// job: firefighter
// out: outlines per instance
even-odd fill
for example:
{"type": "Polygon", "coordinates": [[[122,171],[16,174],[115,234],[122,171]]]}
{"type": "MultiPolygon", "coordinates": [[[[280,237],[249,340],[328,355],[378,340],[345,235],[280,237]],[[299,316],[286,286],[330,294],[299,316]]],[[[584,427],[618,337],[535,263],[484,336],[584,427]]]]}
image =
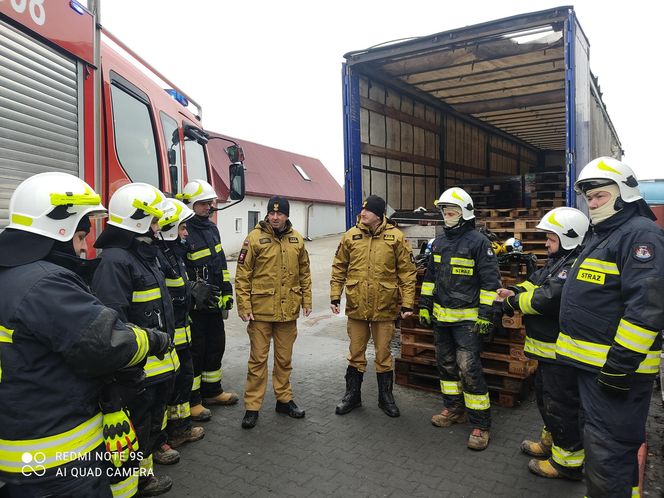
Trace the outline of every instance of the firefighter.
{"type": "Polygon", "coordinates": [[[521,452],[534,457],[527,466],[533,473],[545,477],[578,480],[582,479],[583,458],[572,459],[562,456],[577,453],[582,449],[581,426],[578,392],[573,368],[555,361],[555,346],[559,331],[558,320],[562,290],[573,265],[581,251],[581,244],[589,226],[589,219],[580,211],[570,207],[560,207],[552,210],[542,218],[536,228],[546,231],[548,260],[545,266],[534,273],[524,282],[510,289],[498,289],[498,300],[503,300],[503,311],[510,316],[516,311],[523,312],[526,332],[525,355],[539,361],[535,377],[535,388],[537,405],[545,425],[538,441],[524,440],[521,445],[521,452]]]}
{"type": "Polygon", "coordinates": [[[645,438],[645,427],[654,380],[659,371],[664,313],[664,232],[653,221],[654,215],[641,196],[633,171],[621,161],[607,157],[599,157],[585,166],[575,184],[575,189],[587,201],[591,226],[582,251],[567,278],[561,297],[560,331],[556,344],[556,361],[574,367],[580,400],[584,415],[585,477],[588,497],[628,497],[638,493],[638,474],[637,453],[645,438]]]}
{"type": "Polygon", "coordinates": [[[204,299],[201,304],[205,304],[211,296],[208,285],[200,282],[190,282],[187,276],[185,263],[186,251],[184,244],[187,234],[186,221],[194,216],[194,212],[181,202],[174,199],[166,199],[163,204],[164,213],[159,222],[160,251],[158,255],[160,265],[166,276],[166,285],[172,298],[175,320],[175,330],[174,343],[180,364],[180,370],[176,377],[172,397],[169,403],[167,428],[168,436],[168,443],[171,448],[177,448],[186,443],[201,440],[205,434],[203,427],[193,426],[191,422],[189,401],[193,380],[193,366],[190,349],[191,337],[189,321],[189,314],[192,298],[204,299]]]}
{"type": "Polygon", "coordinates": [[[484,450],[489,444],[491,420],[489,395],[480,360],[480,353],[484,336],[490,336],[492,329],[492,307],[500,281],[497,259],[487,238],[475,229],[475,218],[472,198],[462,188],[454,187],[443,192],[435,204],[442,212],[444,219],[444,232],[435,239],[422,286],[419,316],[422,323],[428,325],[433,324],[437,363],[444,406],[442,412],[433,416],[431,420],[434,426],[444,427],[463,422],[469,417],[472,427],[467,446],[473,450],[484,450]]]}
{"type": "Polygon", "coordinates": [[[345,375],[346,391],[341,402],[335,409],[336,414],[343,415],[361,405],[361,386],[367,365],[365,354],[369,339],[373,337],[379,397],[378,405],[389,417],[398,417],[400,413],[393,396],[393,364],[390,345],[395,329],[395,320],[399,314],[404,318],[412,315],[415,297],[416,271],[411,248],[403,234],[386,215],[386,202],[376,195],[370,195],[363,203],[356,226],[351,228],[343,235],[332,264],[330,299],[332,312],[339,315],[341,294],[345,289],[346,298],[347,332],[350,339],[347,370],[345,375]]]}
{"type": "Polygon", "coordinates": [[[192,340],[191,351],[194,368],[194,379],[191,398],[191,419],[196,420],[205,420],[210,418],[210,411],[202,405],[234,405],[239,399],[236,393],[224,391],[222,385],[222,363],[226,342],[225,328],[222,314],[233,308],[233,292],[225,255],[222,247],[219,229],[210,219],[217,196],[212,186],[203,179],[189,181],[178,198],[194,211],[195,215],[187,223],[188,230],[186,263],[190,281],[200,281],[215,287],[220,296],[205,306],[196,306],[191,313],[192,322],[191,326],[192,340]]]}
{"type": "Polygon", "coordinates": [[[294,402],[290,378],[292,367],[292,352],[297,333],[296,321],[302,308],[303,316],[309,316],[312,308],[311,278],[308,253],[302,236],[294,230],[289,219],[289,202],[286,198],[275,196],[269,199],[267,216],[249,234],[244,242],[238,258],[235,281],[239,317],[248,324],[247,330],[251,345],[244,399],[246,411],[241,424],[244,429],[254,428],[267,386],[267,364],[271,340],[274,341],[274,364],[272,376],[274,392],[277,400],[275,410],[294,418],[302,418],[306,413],[294,402]]]}
{"type": "MultiPolygon", "coordinates": [[[[175,329],[172,301],[157,259],[158,249],[156,236],[159,218],[163,216],[162,205],[165,197],[157,188],[144,183],[132,183],[120,187],[112,196],[109,203],[109,220],[105,229],[96,240],[95,247],[102,250],[101,259],[92,281],[93,291],[104,304],[118,312],[121,319],[143,327],[154,327],[166,333],[173,341],[175,329]]],[[[154,476],[153,463],[168,464],[177,463],[180,457],[178,452],[167,446],[166,425],[166,406],[172,394],[174,379],[179,366],[178,355],[172,347],[165,354],[149,357],[144,367],[144,391],[127,404],[144,458],[140,462],[143,473],[139,479],[139,496],[153,496],[167,492],[172,486],[172,479],[166,475],[154,476]]]]}
{"type": "Polygon", "coordinates": [[[119,321],[117,312],[104,306],[91,292],[79,275],[85,262],[80,258],[90,226],[89,217],[106,213],[100,198],[85,182],[67,173],[50,172],[35,175],[22,182],[12,195],[9,208],[10,225],[0,234],[0,294],[0,418],[0,479],[7,483],[3,489],[10,497],[79,496],[112,497],[108,474],[111,470],[102,454],[104,436],[98,394],[106,379],[121,369],[141,364],[148,354],[161,354],[168,346],[168,336],[158,331],[126,325],[119,321]]]}

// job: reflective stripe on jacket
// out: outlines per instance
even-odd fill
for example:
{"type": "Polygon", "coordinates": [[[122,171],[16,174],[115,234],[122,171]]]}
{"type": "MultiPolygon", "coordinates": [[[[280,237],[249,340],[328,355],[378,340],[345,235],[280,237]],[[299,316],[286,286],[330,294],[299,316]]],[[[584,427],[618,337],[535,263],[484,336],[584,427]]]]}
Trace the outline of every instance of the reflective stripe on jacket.
{"type": "Polygon", "coordinates": [[[661,331],[664,326],[664,232],[654,222],[638,214],[635,206],[628,203],[622,211],[591,229],[586,239],[585,247],[568,276],[562,293],[560,316],[560,332],[556,346],[557,360],[583,369],[596,370],[606,364],[615,371],[630,374],[636,373],[651,376],[658,373],[662,340],[661,331]]]}
{"type": "Polygon", "coordinates": [[[468,222],[456,229],[447,229],[433,241],[431,254],[424,277],[419,306],[432,311],[433,318],[441,325],[458,323],[464,321],[474,321],[480,318],[487,320],[492,320],[492,305],[496,296],[496,291],[500,285],[500,277],[497,259],[487,238],[474,229],[474,223],[468,222]]]}
{"type": "Polygon", "coordinates": [[[555,361],[555,345],[560,328],[558,320],[562,290],[570,271],[579,251],[576,250],[570,254],[560,253],[558,257],[549,258],[545,266],[532,274],[527,281],[516,285],[513,290],[517,293],[514,298],[509,298],[515,309],[521,311],[524,315],[524,321],[527,336],[524,351],[527,356],[542,361],[555,361]]]}
{"type": "Polygon", "coordinates": [[[11,482],[53,477],[56,467],[68,464],[62,453],[77,452],[84,456],[102,442],[102,425],[98,397],[105,378],[118,370],[144,361],[148,350],[148,340],[145,331],[136,327],[132,330],[119,321],[117,312],[104,306],[90,291],[83,281],[71,271],[46,261],[39,261],[11,268],[0,268],[0,352],[0,480],[11,482]],[[41,476],[36,473],[22,474],[21,469],[27,463],[44,466],[47,472],[41,476]],[[42,462],[27,462],[21,458],[26,451],[39,458],[42,462]]]}
{"type": "Polygon", "coordinates": [[[346,315],[351,318],[372,321],[384,321],[395,320],[400,307],[414,309],[416,270],[411,248],[403,233],[385,217],[382,222],[373,233],[360,222],[344,234],[337,249],[332,265],[330,297],[332,301],[340,299],[342,292],[346,294],[346,315]]]}

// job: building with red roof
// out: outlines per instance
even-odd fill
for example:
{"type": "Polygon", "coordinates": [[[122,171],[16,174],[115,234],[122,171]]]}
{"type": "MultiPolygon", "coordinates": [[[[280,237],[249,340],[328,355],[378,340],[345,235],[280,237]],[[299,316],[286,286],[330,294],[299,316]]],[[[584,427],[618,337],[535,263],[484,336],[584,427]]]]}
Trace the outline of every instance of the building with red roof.
{"type": "MultiPolygon", "coordinates": [[[[276,194],[290,200],[290,219],[295,229],[305,237],[313,238],[343,232],[345,228],[345,205],[343,189],[318,159],[240,139],[231,138],[243,147],[245,158],[245,173],[246,195],[243,201],[225,210],[218,212],[218,225],[221,231],[226,255],[238,252],[248,232],[266,216],[268,199],[276,194]]],[[[211,139],[207,145],[212,167],[213,183],[217,188],[220,199],[228,196],[228,157],[223,149],[229,145],[226,141],[211,139]]],[[[222,135],[208,131],[211,137],[222,135]]]]}

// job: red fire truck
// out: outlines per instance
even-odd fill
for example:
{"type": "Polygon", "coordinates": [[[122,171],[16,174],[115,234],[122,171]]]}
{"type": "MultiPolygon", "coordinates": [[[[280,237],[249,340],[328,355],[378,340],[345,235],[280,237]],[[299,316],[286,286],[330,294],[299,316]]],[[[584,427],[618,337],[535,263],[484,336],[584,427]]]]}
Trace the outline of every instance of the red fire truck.
{"type": "Polygon", "coordinates": [[[242,150],[231,140],[226,150],[230,158],[229,185],[225,185],[211,167],[206,145],[209,139],[201,125],[202,107],[99,24],[99,0],[90,1],[87,7],[72,0],[1,0],[0,5],[0,230],[7,225],[9,200],[14,189],[25,178],[43,171],[62,171],[80,176],[100,193],[106,205],[111,194],[121,186],[130,182],[146,182],[174,195],[188,179],[203,178],[211,182],[222,200],[240,201],[244,196],[244,171],[242,150]]]}

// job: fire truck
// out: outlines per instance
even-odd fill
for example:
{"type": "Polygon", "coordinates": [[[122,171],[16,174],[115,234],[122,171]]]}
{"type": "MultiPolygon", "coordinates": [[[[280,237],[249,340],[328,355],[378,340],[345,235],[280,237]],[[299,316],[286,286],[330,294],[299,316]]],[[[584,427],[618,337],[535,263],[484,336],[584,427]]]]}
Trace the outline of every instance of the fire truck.
{"type": "Polygon", "coordinates": [[[209,137],[201,126],[202,107],[101,25],[99,18],[99,0],[90,1],[86,7],[72,0],[0,0],[0,230],[8,224],[9,201],[14,188],[27,177],[44,171],[61,171],[79,176],[99,192],[106,206],[111,195],[121,186],[131,182],[147,182],[174,196],[189,179],[200,178],[208,180],[215,188],[221,201],[241,201],[244,196],[243,150],[230,139],[225,149],[230,159],[228,183],[224,183],[210,163],[207,147],[209,137]]]}

